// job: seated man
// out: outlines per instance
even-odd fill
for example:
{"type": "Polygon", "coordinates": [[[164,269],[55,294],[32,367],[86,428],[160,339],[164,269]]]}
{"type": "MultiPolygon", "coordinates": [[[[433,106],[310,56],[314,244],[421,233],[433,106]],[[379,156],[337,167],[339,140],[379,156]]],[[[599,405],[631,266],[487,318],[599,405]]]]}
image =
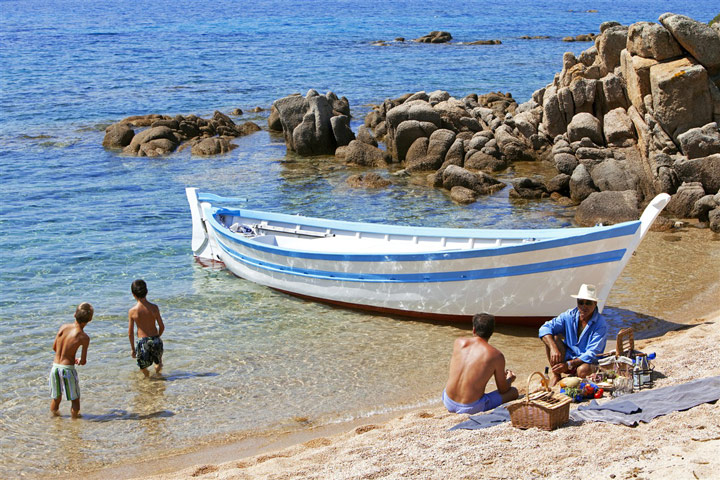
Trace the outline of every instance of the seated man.
{"type": "Polygon", "coordinates": [[[442,397],[444,404],[449,412],[472,414],[493,409],[501,404],[518,398],[518,390],[510,385],[515,379],[514,373],[505,369],[505,360],[503,354],[487,342],[494,331],[495,320],[493,315],[485,314],[476,314],[473,319],[473,337],[458,338],[455,342],[450,364],[448,381],[442,397]],[[494,376],[497,390],[485,395],[485,390],[488,380],[494,376]]]}
{"type": "Polygon", "coordinates": [[[596,286],[584,283],[580,288],[579,293],[571,296],[577,299],[577,308],[570,309],[543,324],[539,330],[539,335],[546,347],[546,353],[552,369],[550,385],[554,385],[560,380],[563,373],[574,375],[584,378],[593,373],[597,368],[597,355],[603,353],[605,349],[608,329],[605,319],[597,310],[596,286]]]}

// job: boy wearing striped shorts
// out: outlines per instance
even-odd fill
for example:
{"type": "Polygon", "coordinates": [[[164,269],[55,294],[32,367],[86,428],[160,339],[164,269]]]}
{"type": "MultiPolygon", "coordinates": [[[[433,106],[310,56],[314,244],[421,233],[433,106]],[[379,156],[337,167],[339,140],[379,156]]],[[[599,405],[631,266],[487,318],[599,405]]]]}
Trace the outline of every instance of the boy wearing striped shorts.
{"type": "Polygon", "coordinates": [[[57,334],[53,346],[55,353],[54,361],[49,380],[51,391],[51,401],[50,410],[53,415],[59,416],[59,407],[64,392],[67,400],[71,401],[71,414],[74,419],[80,417],[80,394],[78,378],[75,365],[85,365],[90,338],[84,331],[85,326],[91,321],[94,313],[93,307],[86,301],[78,306],[75,313],[75,322],[62,325],[57,334]],[[82,346],[81,359],[76,359],[76,352],[82,346]]]}

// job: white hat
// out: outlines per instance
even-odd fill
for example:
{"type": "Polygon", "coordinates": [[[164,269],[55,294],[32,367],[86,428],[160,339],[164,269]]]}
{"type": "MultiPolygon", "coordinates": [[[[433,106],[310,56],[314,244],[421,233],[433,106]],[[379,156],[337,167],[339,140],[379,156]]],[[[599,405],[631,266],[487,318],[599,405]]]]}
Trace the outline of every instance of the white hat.
{"type": "Polygon", "coordinates": [[[577,295],[571,295],[571,297],[578,299],[584,299],[593,301],[598,302],[599,300],[596,295],[596,286],[591,284],[582,284],[577,295]]]}

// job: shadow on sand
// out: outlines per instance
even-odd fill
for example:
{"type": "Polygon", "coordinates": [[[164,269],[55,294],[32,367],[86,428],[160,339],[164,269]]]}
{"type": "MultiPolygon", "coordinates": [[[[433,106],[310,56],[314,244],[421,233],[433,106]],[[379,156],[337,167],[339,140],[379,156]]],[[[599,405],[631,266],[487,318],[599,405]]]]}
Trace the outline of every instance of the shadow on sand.
{"type": "Polygon", "coordinates": [[[82,418],[89,421],[98,422],[107,422],[117,420],[142,420],[154,418],[167,418],[175,415],[172,411],[166,410],[162,410],[145,414],[132,413],[121,409],[114,409],[106,414],[96,415],[83,413],[82,418]]]}

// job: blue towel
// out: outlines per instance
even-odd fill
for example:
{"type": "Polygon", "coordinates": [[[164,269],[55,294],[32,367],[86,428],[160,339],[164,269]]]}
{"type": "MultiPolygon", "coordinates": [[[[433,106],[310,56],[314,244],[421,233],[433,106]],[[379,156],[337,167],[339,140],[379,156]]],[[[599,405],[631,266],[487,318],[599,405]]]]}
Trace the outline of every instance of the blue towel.
{"type": "MultiPolygon", "coordinates": [[[[654,418],[676,411],[683,411],[704,403],[717,401],[720,397],[720,375],[701,379],[673,386],[643,391],[618,398],[605,403],[599,404],[593,400],[589,405],[581,406],[570,412],[570,419],[576,421],[597,421],[634,426],[641,422],[648,423],[654,418]]],[[[475,415],[453,427],[449,430],[462,429],[480,429],[490,427],[510,420],[510,414],[503,405],[488,413],[475,415]]]]}

